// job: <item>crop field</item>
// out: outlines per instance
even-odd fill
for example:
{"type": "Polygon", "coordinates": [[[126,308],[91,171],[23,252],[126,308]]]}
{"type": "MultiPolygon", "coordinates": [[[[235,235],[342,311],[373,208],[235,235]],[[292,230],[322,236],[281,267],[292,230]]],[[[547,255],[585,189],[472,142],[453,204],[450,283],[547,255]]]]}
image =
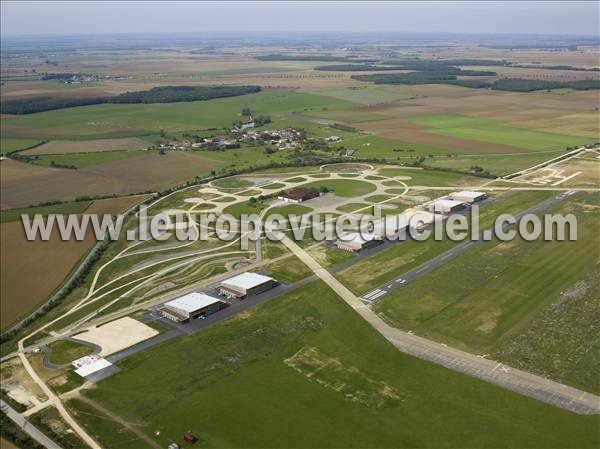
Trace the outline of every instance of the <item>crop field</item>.
{"type": "Polygon", "coordinates": [[[478,447],[494,447],[510,444],[522,447],[537,445],[592,447],[597,443],[597,418],[572,414],[479,381],[404,355],[397,351],[322,284],[317,282],[187,338],[176,340],[136,355],[119,364],[123,372],[98,383],[96,388],[82,391],[84,400],[90,400],[111,413],[103,425],[98,425],[97,411],[76,400],[67,404],[83,423],[91,426],[102,442],[116,447],[131,439],[132,435],[113,431],[121,419],[138,424],[135,428],[164,447],[187,430],[198,435],[200,445],[215,447],[320,447],[327,441],[346,447],[445,447],[463,444],[465,431],[478,441],[478,447]],[[336,416],[336,426],[331,426],[330,416],[336,416]]]}
{"type": "Polygon", "coordinates": [[[67,166],[72,166],[79,168],[90,166],[95,166],[128,159],[134,157],[144,156],[147,153],[143,150],[138,150],[134,151],[105,151],[78,153],[56,154],[51,154],[36,156],[32,163],[39,165],[48,166],[60,165],[67,166]]]}
{"type": "Polygon", "coordinates": [[[56,288],[67,275],[78,260],[83,256],[94,241],[93,237],[90,233],[83,241],[70,240],[65,242],[61,240],[57,232],[53,232],[50,240],[46,242],[38,241],[30,242],[26,240],[21,221],[1,224],[1,262],[2,267],[1,276],[1,314],[0,325],[4,327],[28,312],[41,302],[56,288]]]}
{"type": "Polygon", "coordinates": [[[146,153],[138,156],[74,170],[45,167],[9,160],[1,161],[0,166],[1,172],[2,208],[17,207],[54,200],[70,200],[83,195],[91,196],[116,194],[121,195],[165,188],[188,180],[196,176],[206,175],[213,169],[219,167],[221,163],[196,153],[182,152],[172,152],[165,155],[154,153],[146,153]]]}
{"type": "Polygon", "coordinates": [[[500,144],[534,150],[550,150],[563,149],[568,146],[586,143],[586,139],[574,136],[563,136],[559,134],[543,133],[505,125],[491,120],[450,114],[416,117],[408,121],[426,127],[428,132],[447,136],[488,142],[494,144],[500,144]]]}
{"type": "Polygon", "coordinates": [[[84,140],[53,140],[21,153],[27,155],[41,155],[54,154],[77,153],[124,150],[141,150],[147,147],[148,143],[138,138],[125,138],[121,139],[106,139],[84,140]]]}
{"type": "Polygon", "coordinates": [[[326,89],[314,92],[324,95],[348,101],[362,105],[370,105],[414,98],[410,94],[396,91],[391,87],[379,85],[358,85],[356,86],[343,87],[338,89],[332,88],[326,89]]]}
{"type": "MultiPolygon", "coordinates": [[[[599,261],[598,203],[594,195],[578,194],[573,201],[556,209],[555,213],[574,213],[578,218],[578,230],[577,241],[528,242],[521,240],[481,245],[386,296],[374,306],[385,320],[402,329],[409,329],[420,335],[477,353],[490,353],[503,344],[502,360],[511,363],[511,334],[527,326],[543,310],[556,314],[556,307],[565,302],[564,295],[581,288],[582,284],[591,286],[589,275],[594,272],[599,261]]],[[[566,381],[578,375],[569,373],[593,368],[595,372],[580,375],[578,384],[590,391],[598,392],[596,355],[598,328],[597,320],[587,320],[584,314],[571,312],[564,320],[579,320],[568,327],[562,326],[556,332],[576,331],[558,344],[542,346],[537,342],[537,349],[545,349],[545,354],[537,354],[537,358],[549,359],[538,369],[529,364],[530,369],[562,373],[557,380],[566,381]],[[557,352],[559,362],[554,363],[556,369],[552,370],[552,360],[557,352]]],[[[569,307],[593,307],[583,301],[569,307]]],[[[519,349],[514,340],[512,349],[518,353],[519,349]]],[[[541,342],[544,336],[536,336],[536,341],[541,342]]],[[[519,357],[525,358],[523,350],[519,357]]]]}

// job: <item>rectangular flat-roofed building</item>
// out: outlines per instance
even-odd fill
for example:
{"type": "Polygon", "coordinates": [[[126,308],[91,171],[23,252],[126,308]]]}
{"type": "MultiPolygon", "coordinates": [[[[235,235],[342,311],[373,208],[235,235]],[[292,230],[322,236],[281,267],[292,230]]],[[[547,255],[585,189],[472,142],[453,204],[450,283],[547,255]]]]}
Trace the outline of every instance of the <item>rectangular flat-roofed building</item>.
{"type": "Polygon", "coordinates": [[[424,206],[426,210],[434,213],[443,214],[450,214],[462,209],[466,206],[464,202],[447,199],[438,199],[424,206]]]}
{"type": "Polygon", "coordinates": [[[452,200],[468,203],[472,203],[484,200],[489,196],[485,192],[470,191],[461,191],[452,194],[448,197],[452,200]]]}
{"type": "Polygon", "coordinates": [[[356,232],[347,234],[343,239],[338,239],[336,242],[336,246],[340,249],[351,252],[355,252],[371,247],[380,243],[382,243],[382,237],[371,233],[361,233],[356,232]]]}
{"type": "Polygon", "coordinates": [[[225,307],[226,303],[220,299],[201,293],[193,292],[168,302],[164,304],[160,311],[161,315],[166,318],[179,323],[184,323],[196,318],[209,315],[225,307]]]}
{"type": "Polygon", "coordinates": [[[246,272],[223,281],[218,288],[219,293],[226,296],[240,299],[261,293],[270,289],[277,285],[277,281],[270,277],[255,273],[250,272],[246,272]]]}

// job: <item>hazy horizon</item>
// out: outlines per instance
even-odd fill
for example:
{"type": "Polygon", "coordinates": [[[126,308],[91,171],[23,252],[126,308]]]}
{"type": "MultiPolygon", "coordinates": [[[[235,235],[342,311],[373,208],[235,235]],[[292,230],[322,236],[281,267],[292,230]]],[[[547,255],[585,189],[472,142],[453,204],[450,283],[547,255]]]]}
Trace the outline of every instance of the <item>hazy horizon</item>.
{"type": "Polygon", "coordinates": [[[275,34],[320,33],[436,33],[497,35],[502,34],[591,36],[599,34],[599,2],[347,2],[149,2],[58,2],[3,1],[1,5],[2,36],[9,37],[49,35],[141,34],[228,33],[271,33],[275,34]]]}

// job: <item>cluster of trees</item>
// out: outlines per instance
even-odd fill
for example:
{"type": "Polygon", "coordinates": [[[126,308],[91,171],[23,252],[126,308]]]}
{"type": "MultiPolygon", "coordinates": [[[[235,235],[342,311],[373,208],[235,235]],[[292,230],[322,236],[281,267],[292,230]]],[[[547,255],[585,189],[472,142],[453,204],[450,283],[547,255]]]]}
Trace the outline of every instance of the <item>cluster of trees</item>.
{"type": "MultiPolygon", "coordinates": [[[[600,80],[590,79],[564,82],[515,78],[500,79],[490,82],[483,80],[458,80],[456,74],[451,73],[431,71],[426,71],[422,72],[415,72],[396,74],[385,74],[355,75],[351,77],[356,80],[373,82],[376,84],[406,84],[410,85],[423,84],[449,84],[472,88],[489,88],[493,90],[499,90],[519,92],[527,92],[565,88],[576,90],[587,90],[600,89],[600,80]]],[[[467,76],[471,76],[493,74],[493,72],[473,71],[465,70],[460,72],[460,75],[467,76]]]]}
{"type": "Polygon", "coordinates": [[[74,75],[85,76],[90,76],[80,73],[79,73],[57,72],[59,73],[45,73],[45,74],[41,76],[41,80],[66,80],[71,79],[74,75]]]}
{"type": "Polygon", "coordinates": [[[0,427],[0,436],[7,441],[14,443],[15,446],[25,449],[44,449],[44,446],[38,443],[21,430],[10,418],[4,416],[4,412],[2,412],[1,417],[2,424],[0,427]]]}
{"type": "Polygon", "coordinates": [[[207,100],[217,98],[229,97],[257,93],[262,89],[258,86],[163,86],[144,91],[126,92],[116,96],[83,98],[37,97],[23,99],[3,101],[0,105],[0,111],[4,114],[28,114],[51,110],[82,106],[108,103],[113,104],[165,103],[207,100]]]}

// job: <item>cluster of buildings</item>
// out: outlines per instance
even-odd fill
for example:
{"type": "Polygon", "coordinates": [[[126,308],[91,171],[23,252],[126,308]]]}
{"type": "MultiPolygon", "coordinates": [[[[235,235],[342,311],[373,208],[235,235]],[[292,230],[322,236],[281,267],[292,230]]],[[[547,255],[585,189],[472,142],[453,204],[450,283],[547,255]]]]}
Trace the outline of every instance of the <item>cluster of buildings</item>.
{"type": "MultiPolygon", "coordinates": [[[[165,318],[178,323],[186,323],[198,318],[202,319],[226,307],[228,303],[220,298],[203,293],[193,292],[163,304],[160,310],[160,314],[165,318]]],[[[236,299],[241,300],[251,296],[257,295],[273,288],[279,284],[276,280],[268,276],[250,272],[246,272],[239,275],[234,276],[221,282],[216,290],[219,295],[228,299],[236,299]]]]}
{"type": "Polygon", "coordinates": [[[260,141],[277,146],[279,149],[296,148],[301,146],[303,137],[301,132],[293,128],[288,128],[290,127],[277,130],[258,130],[245,132],[241,138],[242,140],[247,142],[260,141]]]}
{"type": "Polygon", "coordinates": [[[192,137],[187,139],[179,140],[176,139],[172,140],[166,144],[160,144],[160,148],[167,148],[181,150],[192,148],[200,148],[223,149],[239,148],[240,145],[238,140],[226,137],[227,136],[215,136],[211,137],[201,138],[192,137]]]}
{"type": "Polygon", "coordinates": [[[335,243],[338,248],[345,251],[356,252],[375,246],[383,242],[384,238],[396,235],[402,231],[406,231],[413,217],[418,214],[418,220],[421,227],[425,227],[438,220],[443,220],[445,216],[459,211],[467,207],[472,204],[486,199],[488,196],[485,192],[465,191],[460,191],[435,200],[424,205],[421,209],[417,208],[408,210],[398,215],[388,216],[374,224],[372,230],[365,229],[361,232],[351,232],[338,239],[335,243]]]}

